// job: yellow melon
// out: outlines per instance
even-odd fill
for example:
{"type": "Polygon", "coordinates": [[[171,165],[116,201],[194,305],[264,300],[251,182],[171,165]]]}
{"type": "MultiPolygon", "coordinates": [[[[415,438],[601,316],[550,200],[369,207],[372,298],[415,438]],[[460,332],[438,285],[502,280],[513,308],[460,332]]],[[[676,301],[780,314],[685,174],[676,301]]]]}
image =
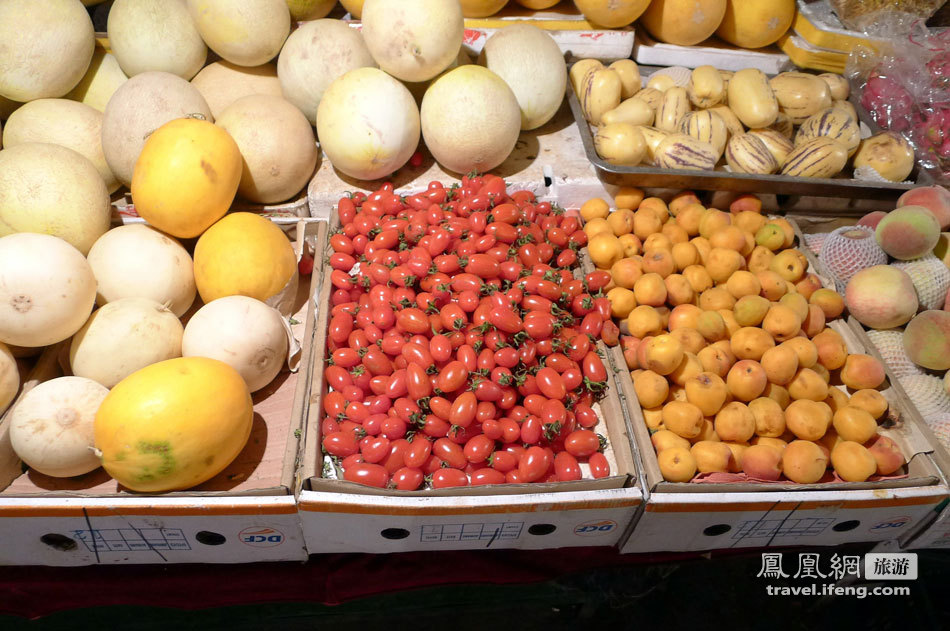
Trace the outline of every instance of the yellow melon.
{"type": "Polygon", "coordinates": [[[153,364],[130,375],[118,383],[104,399],[96,415],[94,426],[95,445],[106,471],[127,489],[153,493],[191,488],[215,476],[236,458],[249,438],[253,420],[252,400],[245,381],[235,369],[221,361],[200,357],[171,359],[153,364]]]}
{"type": "Polygon", "coordinates": [[[236,194],[243,170],[242,156],[237,144],[226,131],[209,122],[192,118],[180,118],[166,123],[149,136],[134,167],[131,188],[132,200],[139,215],[156,228],[179,238],[190,238],[198,236],[226,213],[236,194]]]}
{"type": "Polygon", "coordinates": [[[796,10],[795,0],[727,0],[725,14],[719,27],[716,31],[716,35],[728,42],[744,48],[760,48],[776,42],[791,26],[796,10]]]}
{"type": "Polygon", "coordinates": [[[350,13],[352,17],[358,19],[361,17],[362,7],[364,3],[364,0],[340,0],[340,4],[350,13]]]}
{"type": "Polygon", "coordinates": [[[548,9],[556,4],[561,0],[516,0],[517,3],[529,9],[538,10],[548,9]]]}
{"type": "Polygon", "coordinates": [[[319,19],[325,17],[336,6],[336,0],[286,0],[293,21],[303,21],[319,19]]]}
{"type": "Polygon", "coordinates": [[[720,25],[726,10],[726,0],[653,0],[641,17],[640,22],[653,37],[659,41],[682,46],[689,46],[697,44],[709,38],[720,25]]]}
{"type": "Polygon", "coordinates": [[[589,21],[601,26],[613,28],[625,26],[631,23],[641,16],[650,4],[650,0],[574,0],[575,5],[589,21]]]}
{"type": "Polygon", "coordinates": [[[206,231],[197,242],[194,253],[195,277],[197,289],[204,303],[226,296],[237,295],[247,296],[264,302],[281,292],[294,277],[297,269],[296,258],[291,243],[280,229],[270,221],[253,213],[239,212],[230,214],[206,231]]]}
{"type": "MultiPolygon", "coordinates": [[[[107,53],[103,47],[97,45],[87,71],[75,88],[67,94],[66,98],[86,104],[104,113],[106,105],[113,94],[128,78],[124,73],[114,55],[107,53]]],[[[0,118],[4,117],[0,111],[0,118]]],[[[0,96],[0,101],[4,100],[0,96]]]]}
{"type": "Polygon", "coordinates": [[[460,0],[463,15],[468,18],[476,18],[487,17],[493,15],[502,9],[508,2],[508,0],[460,0]]]}

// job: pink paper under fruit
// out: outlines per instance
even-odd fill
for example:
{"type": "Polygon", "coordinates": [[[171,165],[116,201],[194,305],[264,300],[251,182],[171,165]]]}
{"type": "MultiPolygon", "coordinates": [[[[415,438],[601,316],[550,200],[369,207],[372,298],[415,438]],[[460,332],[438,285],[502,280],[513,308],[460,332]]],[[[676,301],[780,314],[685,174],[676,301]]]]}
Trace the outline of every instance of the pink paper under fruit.
{"type": "Polygon", "coordinates": [[[880,222],[875,231],[876,241],[887,254],[896,259],[905,260],[915,259],[932,252],[938,241],[941,229],[937,219],[930,210],[922,206],[903,206],[891,211],[880,222]]]}
{"type": "MultiPolygon", "coordinates": [[[[950,225],[950,193],[943,186],[928,186],[915,188],[904,193],[897,201],[896,207],[913,206],[921,206],[931,211],[936,218],[942,230],[946,230],[950,225]]],[[[865,217],[879,213],[883,218],[884,213],[877,211],[865,217]]],[[[861,226],[861,220],[857,223],[861,226]]]]}
{"type": "Polygon", "coordinates": [[[950,312],[939,310],[929,310],[921,313],[911,320],[905,328],[903,336],[904,345],[910,359],[920,366],[933,370],[945,370],[950,369],[950,312]]]}
{"type": "Polygon", "coordinates": [[[857,320],[866,326],[877,329],[887,329],[902,325],[909,321],[917,311],[918,305],[917,295],[911,278],[902,270],[886,265],[876,265],[855,273],[848,283],[845,294],[845,301],[849,311],[857,320]]]}

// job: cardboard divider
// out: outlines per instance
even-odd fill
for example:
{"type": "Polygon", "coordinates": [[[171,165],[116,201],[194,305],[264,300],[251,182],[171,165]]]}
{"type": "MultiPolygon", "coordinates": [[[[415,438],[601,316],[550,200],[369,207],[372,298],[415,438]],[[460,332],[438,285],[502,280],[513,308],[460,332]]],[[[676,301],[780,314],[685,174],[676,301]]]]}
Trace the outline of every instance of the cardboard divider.
{"type": "MultiPolygon", "coordinates": [[[[192,489],[155,495],[130,492],[100,469],[74,478],[52,478],[26,468],[13,451],[7,430],[13,405],[0,420],[0,520],[11,537],[0,553],[0,564],[84,565],[97,563],[234,562],[306,558],[293,495],[303,420],[308,403],[316,313],[307,287],[300,286],[292,330],[302,346],[302,364],[296,373],[285,367],[269,386],[253,394],[255,418],[245,449],[220,474],[192,489]],[[152,552],[145,555],[133,554],[139,551],[152,552]]],[[[17,399],[37,383],[62,375],[59,356],[69,341],[44,349],[17,399]]],[[[326,225],[312,221],[299,221],[291,236],[298,254],[326,240],[326,225]]]]}

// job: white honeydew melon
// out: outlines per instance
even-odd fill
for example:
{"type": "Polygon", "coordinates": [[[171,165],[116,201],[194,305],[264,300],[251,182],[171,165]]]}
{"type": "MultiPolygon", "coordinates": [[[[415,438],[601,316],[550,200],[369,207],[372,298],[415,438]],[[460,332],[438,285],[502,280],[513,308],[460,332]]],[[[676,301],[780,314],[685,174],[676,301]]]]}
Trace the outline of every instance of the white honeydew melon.
{"type": "Polygon", "coordinates": [[[422,133],[427,148],[442,166],[457,173],[467,173],[471,171],[485,172],[503,163],[515,146],[521,129],[521,113],[516,96],[502,78],[485,68],[475,65],[466,65],[452,70],[435,80],[424,96],[421,108],[422,133]]]}
{"type": "Polygon", "coordinates": [[[109,11],[107,26],[110,47],[124,73],[129,77],[151,70],[168,72],[189,80],[203,67],[207,56],[207,47],[199,34],[185,2],[181,0],[115,0],[109,11]]]}
{"type": "Polygon", "coordinates": [[[29,142],[0,150],[0,237],[21,231],[49,234],[63,239],[85,254],[96,240],[109,229],[111,214],[109,193],[103,180],[93,163],[72,149],[53,144],[29,142]]]}
{"type": "Polygon", "coordinates": [[[103,113],[109,100],[114,93],[128,78],[121,69],[114,55],[106,52],[104,48],[97,45],[88,69],[86,73],[74,89],[67,94],[66,98],[86,104],[103,113]]]}
{"type": "Polygon", "coordinates": [[[14,399],[19,389],[20,383],[19,373],[15,357],[8,346],[0,342],[0,416],[14,399]]]}
{"type": "Polygon", "coordinates": [[[285,0],[188,0],[188,6],[201,37],[211,49],[224,59],[238,65],[247,66],[260,66],[276,57],[290,32],[290,12],[285,0]]]}
{"type": "Polygon", "coordinates": [[[0,342],[17,346],[38,347],[56,343],[69,337],[79,330],[87,319],[95,301],[96,281],[91,268],[83,255],[66,241],[49,235],[30,233],[19,233],[0,238],[0,342]]]}
{"type": "Polygon", "coordinates": [[[111,229],[96,241],[88,253],[87,259],[98,283],[97,302],[102,305],[126,298],[146,298],[167,306],[178,318],[186,313],[195,299],[196,291],[192,259],[185,248],[176,240],[152,227],[142,224],[128,224],[111,229]]]}
{"type": "Polygon", "coordinates": [[[308,183],[314,172],[318,157],[316,142],[311,125],[297,107],[280,97],[265,95],[250,95],[237,100],[222,112],[215,124],[226,130],[236,142],[244,159],[241,179],[238,190],[240,195],[253,202],[269,204],[285,201],[300,192],[308,183]]]}
{"type": "MultiPolygon", "coordinates": [[[[431,84],[432,80],[420,82],[403,82],[413,95],[418,105],[421,105],[422,99],[426,91],[431,84]]],[[[468,53],[464,47],[461,47],[456,58],[446,70],[450,70],[460,66],[474,63],[473,59],[468,53]]]]}
{"type": "Polygon", "coordinates": [[[207,103],[215,119],[219,116],[221,112],[239,98],[255,94],[262,94],[280,97],[282,93],[280,82],[278,78],[276,65],[272,63],[254,67],[237,66],[226,61],[218,61],[204,67],[190,82],[199,91],[207,103]]]}
{"type": "Polygon", "coordinates": [[[548,32],[528,24],[517,24],[498,30],[488,39],[481,54],[484,65],[503,79],[514,92],[521,110],[521,129],[530,130],[542,126],[554,116],[563,102],[567,81],[567,72],[563,54],[554,39],[548,32]]]}
{"type": "Polygon", "coordinates": [[[230,296],[214,300],[200,308],[188,321],[182,341],[182,353],[184,357],[201,356],[220,360],[234,367],[245,380],[251,392],[257,391],[271,382],[280,371],[287,359],[288,341],[281,314],[275,309],[253,298],[242,296],[230,296]]]}
{"type": "Polygon", "coordinates": [[[336,5],[336,0],[286,0],[293,21],[306,21],[324,18],[336,5]]]}
{"type": "Polygon", "coordinates": [[[187,81],[173,74],[159,71],[148,71],[132,77],[118,88],[110,99],[104,112],[102,127],[102,142],[105,158],[112,172],[121,183],[128,187],[131,183],[133,168],[148,136],[159,127],[171,120],[197,114],[212,122],[213,118],[210,109],[198,90],[187,81]]]}
{"type": "Polygon", "coordinates": [[[110,389],[131,373],[157,362],[181,356],[183,327],[177,316],[163,305],[146,298],[124,298],[107,304],[95,311],[80,330],[73,336],[69,351],[70,366],[74,375],[94,380],[110,389]]]}
{"type": "Polygon", "coordinates": [[[0,4],[0,95],[12,100],[24,102],[41,98],[62,97],[75,87],[87,70],[95,47],[95,36],[92,21],[82,4],[77,0],[3,0],[0,4]]]}
{"type": "Polygon", "coordinates": [[[447,68],[456,57],[462,44],[464,33],[464,21],[460,4],[454,0],[366,0],[362,8],[361,19],[364,39],[371,54],[382,69],[400,80],[411,82],[428,81],[447,68]]]}
{"type": "Polygon", "coordinates": [[[278,58],[277,72],[284,97],[300,109],[310,122],[314,122],[319,103],[329,85],[348,71],[363,67],[375,67],[376,63],[367,47],[362,34],[339,20],[321,19],[302,25],[289,36],[278,58]]]}
{"type": "Polygon", "coordinates": [[[109,392],[107,388],[92,380],[74,376],[67,376],[53,379],[39,384],[25,394],[11,412],[9,434],[13,449],[19,458],[37,472],[53,477],[69,477],[81,475],[97,469],[101,463],[94,450],[94,420],[99,407],[109,392]]]}
{"type": "Polygon", "coordinates": [[[323,149],[335,168],[347,175],[360,180],[372,180],[387,176],[405,164],[415,151],[420,135],[420,122],[419,111],[411,94],[403,84],[378,68],[360,68],[348,72],[330,85],[321,101],[316,118],[318,136],[323,149]]]}
{"type": "Polygon", "coordinates": [[[120,184],[109,168],[102,150],[101,132],[103,114],[89,105],[66,99],[39,99],[30,102],[17,109],[9,118],[3,137],[3,146],[8,148],[28,142],[56,144],[73,150],[87,158],[96,168],[110,193],[118,189],[120,184]]]}

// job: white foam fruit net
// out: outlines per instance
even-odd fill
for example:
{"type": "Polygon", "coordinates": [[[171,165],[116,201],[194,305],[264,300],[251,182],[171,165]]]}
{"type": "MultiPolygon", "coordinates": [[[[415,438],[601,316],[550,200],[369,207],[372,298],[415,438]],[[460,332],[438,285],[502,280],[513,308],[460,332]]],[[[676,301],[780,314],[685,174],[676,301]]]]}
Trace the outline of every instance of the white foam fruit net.
{"type": "Polygon", "coordinates": [[[942,378],[927,374],[921,375],[911,375],[897,378],[901,385],[926,422],[931,425],[931,420],[941,415],[950,415],[950,397],[945,390],[942,378]]]}
{"type": "Polygon", "coordinates": [[[816,255],[820,254],[822,246],[828,237],[828,233],[808,233],[803,235],[806,247],[816,255]]]}
{"type": "Polygon", "coordinates": [[[925,418],[928,425],[944,448],[950,450],[950,414],[942,413],[929,418],[925,418]]]}
{"type": "Polygon", "coordinates": [[[950,270],[942,261],[932,254],[928,254],[920,258],[909,261],[896,261],[892,265],[906,272],[910,277],[917,292],[919,302],[922,309],[929,310],[942,309],[950,283],[950,270]]]}
{"type": "Polygon", "coordinates": [[[832,231],[821,245],[819,261],[834,278],[838,292],[843,294],[850,278],[860,270],[876,265],[886,264],[888,260],[887,254],[876,243],[873,230],[865,226],[844,226],[832,231]]]}
{"type": "Polygon", "coordinates": [[[866,331],[868,337],[880,353],[886,364],[890,366],[895,376],[900,379],[906,376],[917,375],[925,375],[924,371],[913,362],[906,353],[903,341],[903,331],[899,329],[878,330],[870,329],[866,331]]]}

